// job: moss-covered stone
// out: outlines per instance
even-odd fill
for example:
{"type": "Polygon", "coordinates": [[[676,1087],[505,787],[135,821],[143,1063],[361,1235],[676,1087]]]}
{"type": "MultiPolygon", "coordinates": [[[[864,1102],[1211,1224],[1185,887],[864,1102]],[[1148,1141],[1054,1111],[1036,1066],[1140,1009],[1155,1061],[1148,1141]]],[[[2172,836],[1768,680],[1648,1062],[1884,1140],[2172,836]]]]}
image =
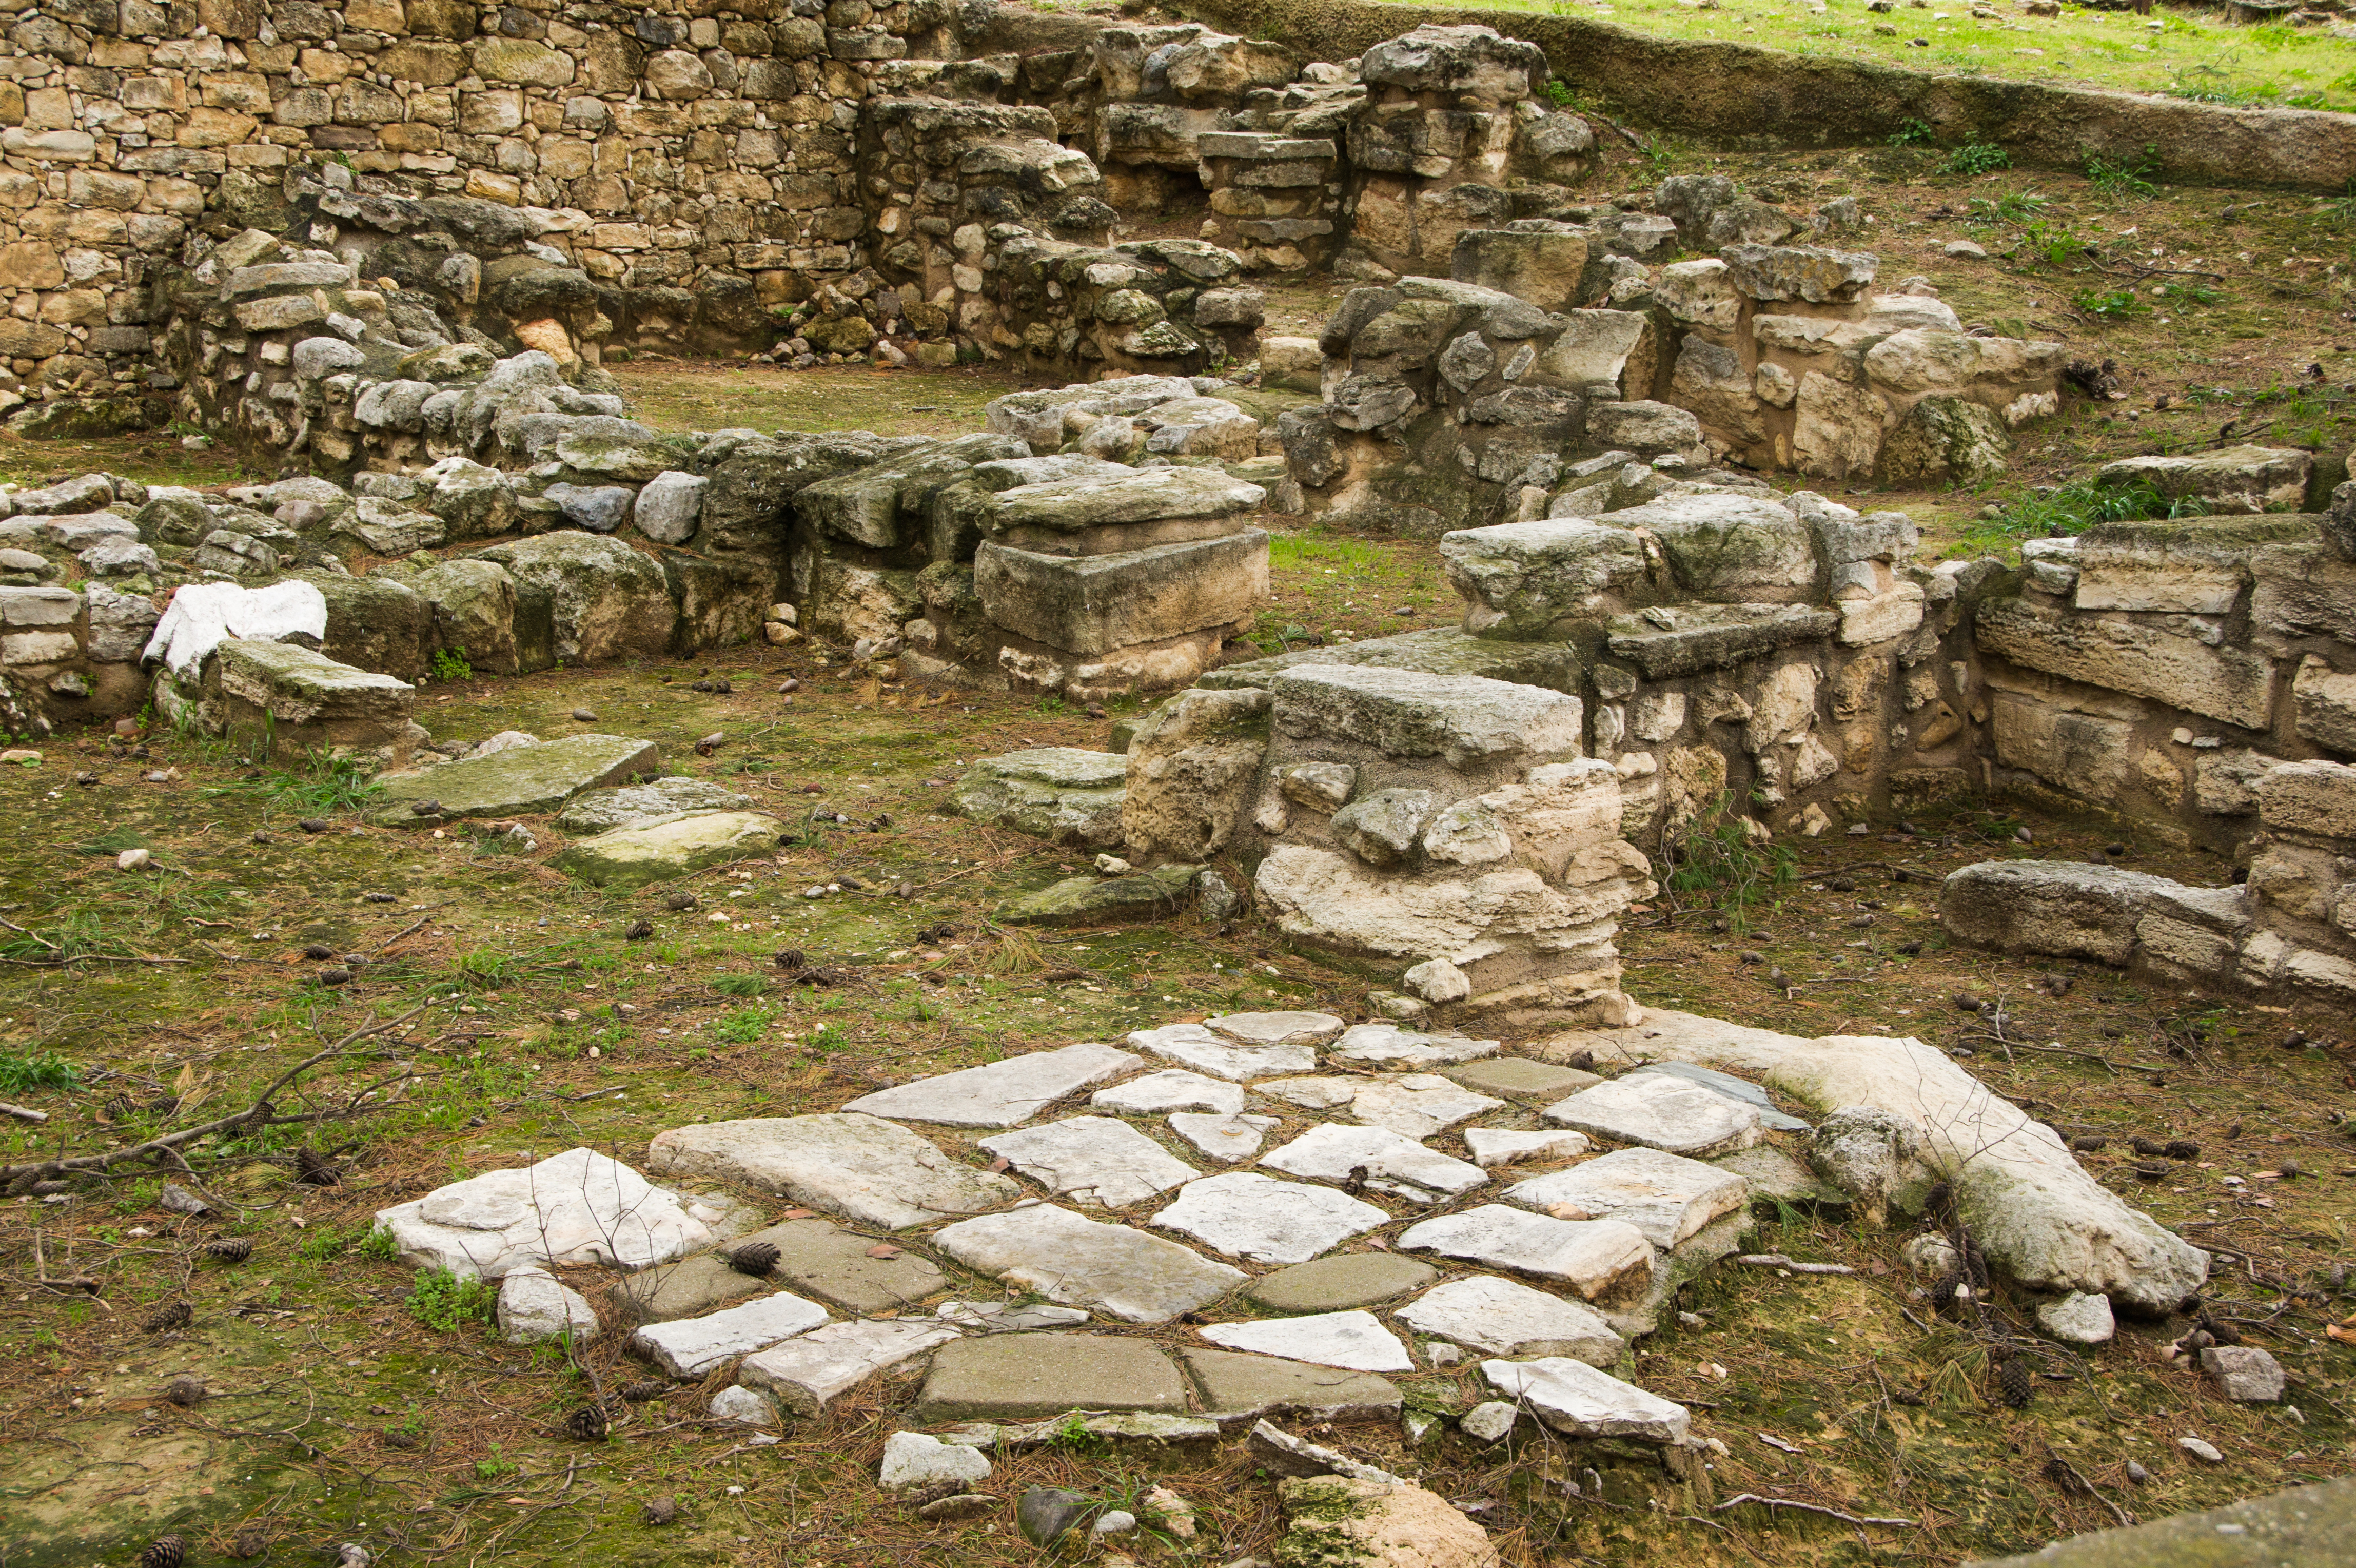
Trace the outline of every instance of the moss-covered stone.
{"type": "Polygon", "coordinates": [[[1182,911],[1203,867],[1194,865],[1173,865],[1110,878],[1084,875],[1068,878],[1008,903],[998,914],[1002,922],[1014,925],[1074,926],[1131,920],[1166,919],[1182,911]]]}

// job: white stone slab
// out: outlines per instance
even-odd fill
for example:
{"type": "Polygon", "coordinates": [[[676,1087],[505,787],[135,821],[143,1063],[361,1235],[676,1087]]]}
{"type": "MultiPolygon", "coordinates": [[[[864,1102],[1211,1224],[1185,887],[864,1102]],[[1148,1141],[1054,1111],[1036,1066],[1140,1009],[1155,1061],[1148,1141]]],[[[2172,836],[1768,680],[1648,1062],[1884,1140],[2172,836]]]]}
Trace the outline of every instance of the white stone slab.
{"type": "Polygon", "coordinates": [[[1307,1011],[1279,1011],[1219,1015],[1206,1019],[1205,1026],[1247,1045],[1320,1044],[1344,1032],[1344,1020],[1328,1013],[1307,1011]]]}
{"type": "Polygon", "coordinates": [[[1587,1152],[1590,1144],[1585,1134],[1569,1129],[1529,1132],[1472,1127],[1462,1134],[1476,1164],[1489,1169],[1526,1161],[1542,1161],[1575,1157],[1587,1152]]]}
{"type": "Polygon", "coordinates": [[[988,1457],[973,1447],[944,1442],[927,1434],[902,1431],[887,1437],[878,1476],[878,1487],[891,1493],[943,1489],[963,1491],[991,1477],[992,1467],[988,1457]]]}
{"type": "Polygon", "coordinates": [[[1204,1258],[1183,1245],[1126,1226],[1096,1221],[1053,1205],[1034,1204],[1008,1212],[960,1221],[937,1232],[933,1240],[940,1251],[968,1267],[1068,1305],[1098,1308],[1134,1323],[1162,1323],[1217,1299],[1247,1279],[1242,1271],[1204,1258]]]}
{"type": "Polygon", "coordinates": [[[528,1265],[509,1270],[501,1280],[496,1305],[496,1323],[504,1342],[519,1345],[539,1343],[570,1333],[575,1343],[585,1344],[598,1335],[601,1322],[587,1300],[537,1266],[528,1265]]]}
{"type": "Polygon", "coordinates": [[[2115,1334],[2115,1323],[2111,1304],[2105,1296],[2074,1292],[2064,1297],[2040,1303],[2035,1311],[2040,1327],[2051,1337],[2065,1342],[2090,1346],[2107,1342],[2115,1334]]]}
{"type": "Polygon", "coordinates": [[[1127,1207],[1186,1182],[1202,1174],[1171,1155],[1157,1144],[1125,1122],[1109,1117],[1080,1116],[980,1139],[979,1146],[1009,1161],[1015,1168],[1055,1193],[1086,1203],[1112,1208],[1127,1207]]]}
{"type": "Polygon", "coordinates": [[[1227,1348],[1369,1372],[1413,1371],[1415,1366],[1405,1346],[1368,1311],[1352,1310],[1301,1316],[1210,1326],[1200,1330],[1204,1338],[1227,1348]]]}
{"type": "Polygon", "coordinates": [[[421,1269],[445,1268],[463,1276],[494,1279],[525,1264],[609,1262],[634,1272],[711,1244],[723,1211],[654,1186],[632,1167],[587,1148],[575,1148],[525,1167],[500,1170],[441,1187],[422,1198],[378,1211],[375,1223],[391,1233],[401,1260],[421,1269]]]}
{"type": "Polygon", "coordinates": [[[746,1358],[739,1367],[738,1384],[774,1394],[797,1415],[818,1416],[832,1400],[878,1372],[960,1337],[958,1329],[932,1319],[846,1321],[830,1324],[746,1358]]]}
{"type": "Polygon", "coordinates": [[[1311,1110],[1328,1110],[1349,1106],[1366,1079],[1335,1076],[1313,1076],[1273,1079],[1253,1085],[1254,1092],[1311,1110]]]}
{"type": "Polygon", "coordinates": [[[663,1131],[649,1144],[648,1162],[655,1170],[746,1182],[865,1226],[894,1230],[999,1208],[1023,1196],[1021,1187],[1009,1177],[963,1165],[921,1136],[893,1122],[853,1112],[703,1123],[663,1131]]]}
{"type": "Polygon", "coordinates": [[[1346,1240],[1388,1222],[1390,1217],[1385,1210],[1329,1188],[1289,1183],[1250,1172],[1231,1172],[1201,1179],[1182,1188],[1177,1200],[1152,1218],[1154,1224],[1195,1237],[1221,1252],[1268,1263],[1296,1263],[1319,1256],[1346,1240]]]}
{"type": "Polygon", "coordinates": [[[1693,1063],[1682,1061],[1659,1061],[1631,1069],[1626,1077],[1649,1074],[1671,1077],[1690,1082],[1729,1099],[1750,1104],[1760,1112],[1762,1126],[1771,1131],[1805,1132],[1811,1130],[1810,1122],[1775,1109],[1764,1087],[1735,1076],[1693,1063]]]}
{"type": "Polygon", "coordinates": [[[1528,1406],[1547,1426],[1571,1435],[1627,1437],[1664,1444],[1680,1441],[1687,1435],[1690,1416],[1686,1408],[1621,1380],[1580,1361],[1565,1358],[1546,1358],[1528,1361],[1494,1359],[1483,1362],[1482,1371],[1494,1389],[1528,1406]]]}
{"type": "Polygon", "coordinates": [[[1654,1248],[1635,1228],[1615,1221],[1567,1221],[1491,1203],[1460,1213],[1437,1217],[1409,1228],[1398,1240],[1402,1251],[1428,1250],[1498,1268],[1565,1281],[1581,1296],[1593,1300],[1633,1280],[1649,1278],[1654,1248]]]}
{"type": "Polygon", "coordinates": [[[1651,1148],[1624,1148],[1568,1168],[1520,1181],[1503,1193],[1506,1201],[1561,1219],[1615,1219],[1637,1228],[1656,1249],[1671,1250],[1719,1218],[1741,1208],[1749,1197],[1749,1180],[1735,1173],[1651,1148]]]}
{"type": "Polygon", "coordinates": [[[1090,1108],[1111,1114],[1160,1114],[1174,1112],[1202,1112],[1230,1115],[1242,1112],[1245,1093],[1240,1085],[1182,1069],[1171,1069],[1142,1076],[1092,1094],[1090,1108]]]}
{"type": "Polygon", "coordinates": [[[966,1127],[1011,1127],[1030,1120],[1046,1106],[1082,1089],[1122,1076],[1142,1064],[1138,1057],[1102,1044],[1080,1044],[1055,1050],[1031,1053],[980,1067],[919,1079],[853,1100],[843,1109],[885,1118],[966,1127]]]}
{"type": "Polygon", "coordinates": [[[1506,1102],[1465,1089],[1440,1076],[1430,1074],[1410,1074],[1365,1082],[1350,1104],[1349,1113],[1361,1122],[1388,1128],[1414,1139],[1431,1136],[1474,1116],[1503,1108],[1506,1102]]]}
{"type": "Polygon", "coordinates": [[[1262,1157],[1259,1164],[1292,1176],[1339,1182],[1348,1181],[1355,1173],[1362,1175],[1366,1186],[1423,1204],[1467,1191],[1489,1179],[1481,1168],[1430,1148],[1388,1128],[1327,1123],[1317,1126],[1262,1157]]]}
{"type": "Polygon", "coordinates": [[[1446,1340],[1489,1355],[1507,1358],[1563,1356],[1604,1368],[1616,1363],[1626,1344],[1601,1316],[1583,1305],[1515,1281],[1494,1276],[1476,1276],[1442,1283],[1397,1312],[1397,1320],[1419,1334],[1446,1340]]]}
{"type": "Polygon", "coordinates": [[[698,1379],[725,1361],[752,1354],[828,1322],[826,1308],[786,1291],[778,1293],[702,1316],[644,1326],[632,1336],[631,1348],[657,1363],[672,1378],[685,1380],[698,1379]]]}
{"type": "Polygon", "coordinates": [[[1226,1115],[1182,1112],[1168,1118],[1170,1126],[1185,1141],[1209,1158],[1230,1164],[1250,1158],[1260,1150],[1266,1132],[1280,1124],[1280,1118],[1264,1115],[1226,1115]]]}
{"type": "Polygon", "coordinates": [[[1356,1025],[1344,1032],[1327,1054],[1328,1059],[1398,1068],[1428,1068],[1449,1065],[1495,1054],[1501,1047],[1499,1041],[1473,1039],[1457,1035],[1431,1035],[1407,1030],[1388,1022],[1356,1025]]]}
{"type": "Polygon", "coordinates": [[[1736,1151],[1757,1144],[1762,1135],[1757,1109],[1674,1077],[1648,1074],[1609,1080],[1582,1090],[1542,1111],[1545,1120],[1622,1143],[1633,1144],[1697,1157],[1736,1151]]]}
{"type": "Polygon", "coordinates": [[[1128,1046],[1237,1083],[1278,1074],[1304,1072],[1315,1067],[1315,1052],[1309,1044],[1242,1045],[1199,1024],[1173,1024],[1151,1030],[1134,1031],[1125,1037],[1128,1046]]]}

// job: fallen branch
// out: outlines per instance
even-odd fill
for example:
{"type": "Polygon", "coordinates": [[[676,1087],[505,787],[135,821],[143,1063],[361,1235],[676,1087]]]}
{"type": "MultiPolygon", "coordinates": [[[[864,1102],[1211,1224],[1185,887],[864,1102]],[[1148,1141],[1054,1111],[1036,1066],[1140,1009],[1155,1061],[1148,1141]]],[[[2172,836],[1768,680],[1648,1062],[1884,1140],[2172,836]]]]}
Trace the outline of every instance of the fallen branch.
{"type": "Polygon", "coordinates": [[[1805,1511],[1834,1519],[1851,1525],[1876,1525],[1915,1529],[1916,1521],[1903,1518],[1853,1515],[1823,1506],[1790,1499],[1761,1496],[1745,1492],[1715,1506],[1713,1512],[1721,1512],[1744,1503],[1753,1503],[1768,1507],[1805,1511]]]}
{"type": "Polygon", "coordinates": [[[1854,1275],[1857,1271],[1850,1266],[1835,1263],[1813,1263],[1797,1262],[1782,1253],[1739,1255],[1731,1261],[1744,1266],[1778,1268],[1800,1274],[1821,1275],[1854,1275]]]}
{"type": "Polygon", "coordinates": [[[21,1121],[36,1123],[45,1123],[49,1118],[49,1113],[27,1107],[9,1102],[0,1101],[0,1115],[4,1115],[21,1121]]]}

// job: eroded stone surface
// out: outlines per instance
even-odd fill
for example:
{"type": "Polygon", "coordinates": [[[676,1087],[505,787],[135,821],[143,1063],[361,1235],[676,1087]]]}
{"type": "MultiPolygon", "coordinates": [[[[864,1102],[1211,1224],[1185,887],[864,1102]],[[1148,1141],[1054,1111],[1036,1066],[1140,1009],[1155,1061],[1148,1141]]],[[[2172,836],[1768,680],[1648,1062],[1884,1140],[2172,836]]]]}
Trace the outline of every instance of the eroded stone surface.
{"type": "Polygon", "coordinates": [[[832,1400],[876,1373],[959,1337],[957,1328],[928,1319],[869,1320],[829,1324],[746,1358],[739,1368],[739,1384],[773,1394],[797,1415],[817,1417],[832,1400]]]}
{"type": "Polygon", "coordinates": [[[1387,1251],[1369,1251],[1330,1256],[1276,1271],[1253,1282],[1245,1291],[1246,1298],[1270,1310],[1301,1313],[1330,1312],[1373,1305],[1417,1289],[1437,1278],[1437,1272],[1424,1263],[1387,1251]]]}
{"type": "Polygon", "coordinates": [[[1205,1019],[1204,1026],[1243,1043],[1256,1045],[1299,1044],[1319,1045],[1344,1032],[1344,1021],[1333,1015],[1311,1011],[1280,1011],[1217,1015],[1205,1019]]]}
{"type": "Polygon", "coordinates": [[[1005,1335],[962,1340],[936,1353],[916,1406],[917,1418],[927,1424],[959,1420],[1047,1417],[1076,1410],[1186,1412],[1185,1385],[1172,1360],[1150,1341],[1101,1335],[1064,1333],[1005,1335]]]}
{"type": "Polygon", "coordinates": [[[1657,1249],[1671,1250],[1719,1217],[1741,1209],[1748,1197],[1748,1182],[1741,1176],[1702,1163],[1644,1147],[1619,1150],[1569,1167],[1517,1183],[1504,1193],[1506,1201],[1560,1218],[1620,1220],[1635,1228],[1657,1249]]]}
{"type": "Polygon", "coordinates": [[[917,1134],[875,1117],[843,1112],[707,1123],[664,1131],[651,1141],[648,1158],[654,1170],[748,1182],[862,1224],[896,1230],[1000,1207],[1021,1197],[1022,1187],[1010,1178],[962,1165],[917,1134]]]}
{"type": "Polygon", "coordinates": [[[1470,1090],[1522,1103],[1549,1103],[1603,1081],[1598,1074],[1517,1057],[1495,1057],[1447,1069],[1442,1075],[1470,1090]]]}
{"type": "Polygon", "coordinates": [[[1201,1330],[1204,1337],[1225,1348],[1323,1365],[1373,1372],[1413,1371],[1414,1366],[1405,1348],[1371,1313],[1359,1309],[1307,1316],[1210,1326],[1201,1330]]]}
{"type": "Polygon", "coordinates": [[[1757,1109],[1674,1077],[1648,1075],[1605,1081],[1544,1109],[1547,1121],[1622,1143],[1636,1144],[1675,1154],[1696,1156],[1730,1152],[1756,1144],[1762,1135],[1757,1109]]]}
{"type": "Polygon", "coordinates": [[[980,1145],[1056,1194],[1082,1202],[1111,1208],[1128,1207],[1187,1181],[1201,1174],[1168,1154],[1159,1144],[1124,1122],[1108,1117],[1081,1116],[981,1139],[980,1145]]]}
{"type": "Polygon", "coordinates": [[[1262,1157],[1259,1163],[1287,1175],[1340,1183],[1357,1176],[1371,1187],[1419,1202],[1429,1202],[1480,1186],[1489,1178],[1481,1168],[1427,1147],[1413,1139],[1386,1128],[1327,1123],[1315,1127],[1262,1157]]]}
{"type": "Polygon", "coordinates": [[[1310,1045],[1294,1042],[1258,1045],[1242,1044],[1200,1025],[1178,1024],[1131,1033],[1126,1038],[1127,1045],[1226,1080],[1242,1082],[1278,1074],[1303,1072],[1315,1067],[1315,1052],[1310,1045]]]}
{"type": "Polygon", "coordinates": [[[1729,1099],[1750,1105],[1759,1112],[1761,1125],[1770,1131],[1809,1132],[1811,1123],[1775,1109],[1764,1088],[1748,1080],[1694,1063],[1679,1061],[1660,1061],[1639,1067],[1624,1076],[1632,1078],[1646,1074],[1658,1074],[1690,1082],[1729,1099]]]}
{"type": "Polygon", "coordinates": [[[1270,1414],[1295,1413],[1316,1420],[1336,1420],[1363,1415],[1395,1414],[1402,1406],[1400,1389],[1379,1375],[1248,1353],[1183,1347],[1176,1354],[1197,1388],[1200,1409],[1225,1425],[1270,1414]]]}
{"type": "Polygon", "coordinates": [[[609,1262],[632,1271],[682,1255],[714,1240],[721,1212],[654,1186],[627,1165],[587,1148],[577,1148],[525,1167],[496,1171],[442,1187],[422,1198],[378,1211],[375,1224],[391,1234],[402,1260],[420,1268],[445,1268],[462,1275],[497,1278],[523,1264],[609,1262]]]}
{"type": "Polygon", "coordinates": [[[527,1265],[509,1271],[501,1281],[497,1302],[496,1321],[502,1339],[508,1344],[534,1344],[569,1333],[575,1343],[586,1343],[599,1333],[599,1319],[587,1300],[541,1268],[527,1265]]]}
{"type": "Polygon", "coordinates": [[[1476,1164],[1486,1169],[1526,1162],[1547,1162],[1575,1157],[1586,1152],[1590,1145],[1585,1134],[1571,1130],[1524,1131],[1471,1128],[1462,1134],[1476,1164]]]}
{"type": "Polygon", "coordinates": [[[1090,1108],[1111,1114],[1158,1114],[1173,1112],[1199,1112],[1231,1116],[1243,1111],[1244,1091],[1238,1085],[1181,1068],[1144,1075],[1091,1095],[1090,1108]]]}
{"type": "Polygon", "coordinates": [[[1200,1112],[1178,1112],[1167,1118],[1172,1130],[1208,1158],[1230,1164],[1248,1159],[1258,1153],[1268,1131],[1280,1124],[1280,1118],[1264,1115],[1233,1115],[1200,1112]]]}
{"type": "Polygon", "coordinates": [[[1639,1230],[1617,1221],[1569,1221],[1492,1204],[1420,1222],[1400,1235],[1398,1245],[1410,1251],[1426,1250],[1523,1273],[1563,1280],[1582,1296],[1594,1301],[1649,1277],[1654,1250],[1639,1230]]]}
{"type": "Polygon", "coordinates": [[[1153,1224],[1195,1237],[1221,1252],[1269,1263],[1298,1263],[1317,1256],[1350,1238],[1389,1221],[1386,1211],[1331,1189],[1280,1181],[1251,1172],[1231,1172],[1197,1180],[1182,1188],[1177,1200],[1153,1217],[1153,1224]]]}
{"type": "Polygon", "coordinates": [[[635,1331],[630,1348],[656,1362],[668,1375],[680,1380],[695,1380],[727,1360],[747,1356],[827,1322],[826,1308],[787,1292],[777,1293],[700,1317],[647,1325],[635,1331]]]}
{"type": "Polygon", "coordinates": [[[1352,1099],[1349,1113],[1364,1123],[1387,1128],[1412,1139],[1429,1137],[1479,1114],[1503,1108],[1503,1101],[1465,1090],[1446,1079],[1431,1074],[1409,1074],[1366,1082],[1352,1099]]]}
{"type": "Polygon", "coordinates": [[[964,1127],[1012,1127],[1032,1119],[1048,1105],[1081,1090],[1123,1075],[1141,1065],[1140,1058],[1101,1044],[1082,1044],[1047,1051],[1034,1052],[979,1067],[926,1078],[853,1100],[843,1109],[880,1117],[964,1127]]]}
{"type": "Polygon", "coordinates": [[[1500,1047],[1497,1040],[1477,1040],[1460,1036],[1417,1033],[1386,1022],[1357,1025],[1344,1032],[1327,1055],[1333,1059],[1388,1067],[1426,1068],[1451,1065],[1494,1055],[1500,1047]]]}
{"type": "Polygon", "coordinates": [[[1690,1413],[1681,1406],[1612,1377],[1583,1362],[1565,1358],[1547,1358],[1527,1361],[1494,1359],[1483,1362],[1482,1371],[1494,1389],[1527,1405],[1546,1425],[1570,1435],[1587,1437],[1625,1437],[1663,1444],[1676,1442],[1687,1436],[1690,1413]]]}
{"type": "Polygon", "coordinates": [[[1566,1357],[1601,1367],[1612,1366],[1625,1348],[1625,1341],[1595,1312],[1582,1305],[1515,1281],[1494,1276],[1476,1276],[1442,1283],[1397,1312],[1398,1321],[1419,1334],[1446,1340],[1488,1355],[1501,1358],[1566,1357]]]}
{"type": "Polygon", "coordinates": [[[1037,1204],[1005,1213],[960,1221],[937,1232],[934,1241],[942,1252],[969,1267],[1069,1305],[1096,1307],[1134,1323],[1159,1323],[1203,1306],[1244,1283],[1244,1272],[1204,1258],[1182,1245],[1128,1227],[1095,1221],[1053,1205],[1037,1204]]]}

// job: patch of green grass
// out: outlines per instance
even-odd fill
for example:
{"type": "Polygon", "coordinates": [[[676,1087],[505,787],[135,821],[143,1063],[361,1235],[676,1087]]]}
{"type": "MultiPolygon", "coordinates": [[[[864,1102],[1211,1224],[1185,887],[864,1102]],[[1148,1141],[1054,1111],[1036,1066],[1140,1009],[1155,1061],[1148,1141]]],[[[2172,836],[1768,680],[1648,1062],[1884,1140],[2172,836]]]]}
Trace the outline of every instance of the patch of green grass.
{"type": "Polygon", "coordinates": [[[721,1017],[714,1025],[714,1032],[721,1040],[733,1044],[753,1044],[766,1037],[774,1016],[768,1009],[761,1007],[746,1007],[733,1010],[721,1017]]]}
{"type": "Polygon", "coordinates": [[[273,768],[266,771],[261,788],[279,809],[308,815],[327,815],[358,811],[383,794],[368,766],[358,758],[333,756],[323,750],[315,752],[300,769],[273,768]]]}
{"type": "Polygon", "coordinates": [[[1901,121],[1899,130],[1889,137],[1888,144],[1892,146],[1933,146],[1936,145],[1936,136],[1932,127],[1921,119],[1909,118],[1901,121]]]}
{"type": "Polygon", "coordinates": [[[432,680],[444,683],[453,683],[473,680],[474,672],[463,647],[453,647],[435,650],[431,660],[432,680]]]}
{"type": "Polygon", "coordinates": [[[740,998],[748,998],[761,995],[765,988],[765,982],[761,976],[753,974],[731,974],[719,977],[712,982],[714,991],[723,995],[740,998]]]}
{"type": "Polygon", "coordinates": [[[2150,307],[2131,288],[2104,291],[2081,291],[2075,295],[2074,304],[2083,313],[2108,321],[2124,321],[2149,313],[2150,307]]]}
{"type": "Polygon", "coordinates": [[[361,1239],[354,1249],[363,1257],[379,1262],[391,1262],[397,1259],[399,1252],[399,1243],[391,1230],[379,1226],[371,1228],[366,1236],[361,1239]]]}
{"type": "Polygon", "coordinates": [[[1944,166],[1947,173],[1967,176],[1976,176],[2008,168],[2012,165],[2009,154],[2000,145],[1974,139],[1952,150],[1944,166]]]}
{"type": "Polygon", "coordinates": [[[459,1276],[445,1267],[419,1273],[405,1303],[410,1315],[427,1326],[441,1332],[452,1332],[468,1324],[489,1320],[496,1305],[498,1288],[481,1278],[459,1276]]]}
{"type": "Polygon", "coordinates": [[[2086,177],[2102,195],[2115,199],[2147,199],[2159,194],[2157,181],[2162,168],[2156,145],[2147,144],[2138,157],[2113,162],[2094,155],[2087,156],[2084,170],[2086,177]]]}
{"type": "Polygon", "coordinates": [[[66,1090],[80,1087],[80,1069],[73,1063],[49,1050],[24,1051],[0,1049],[0,1092],[17,1093],[42,1090],[66,1090]]]}

